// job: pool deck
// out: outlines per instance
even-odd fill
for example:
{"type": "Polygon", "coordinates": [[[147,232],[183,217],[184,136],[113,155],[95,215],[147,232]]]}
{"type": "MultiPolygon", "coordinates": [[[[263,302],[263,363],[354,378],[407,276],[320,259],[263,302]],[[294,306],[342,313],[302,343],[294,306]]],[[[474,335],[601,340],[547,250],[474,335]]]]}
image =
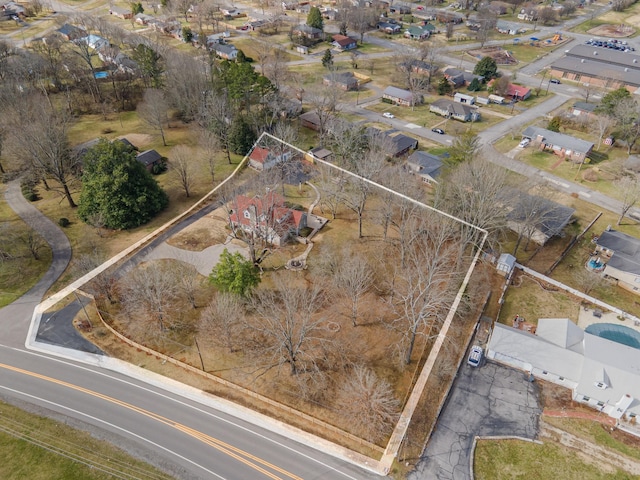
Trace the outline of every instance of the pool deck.
{"type": "Polygon", "coordinates": [[[578,326],[584,330],[590,325],[600,323],[608,323],[625,326],[640,332],[640,324],[635,325],[633,321],[628,319],[623,321],[619,320],[617,314],[613,312],[602,312],[601,318],[593,316],[594,309],[590,308],[586,310],[581,306],[578,316],[578,326]]]}

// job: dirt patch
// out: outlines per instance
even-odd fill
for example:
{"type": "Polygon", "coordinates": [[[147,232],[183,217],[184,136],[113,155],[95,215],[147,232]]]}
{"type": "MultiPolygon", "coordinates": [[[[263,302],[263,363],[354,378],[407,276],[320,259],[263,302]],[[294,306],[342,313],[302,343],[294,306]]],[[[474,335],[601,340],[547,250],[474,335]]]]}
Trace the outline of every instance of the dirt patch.
{"type": "MultiPolygon", "coordinates": [[[[605,24],[592,28],[586,32],[593,35],[608,37],[618,38],[622,38],[629,37],[635,33],[635,29],[629,25],[623,24],[613,25],[615,24],[605,24]]],[[[636,15],[628,19],[629,23],[637,23],[630,21],[635,18],[640,24],[640,16],[636,15]]]]}
{"type": "Polygon", "coordinates": [[[201,251],[211,246],[219,244],[224,244],[230,232],[227,227],[228,223],[224,207],[215,210],[187,227],[169,239],[167,243],[172,246],[182,249],[192,251],[201,251]]]}
{"type": "Polygon", "coordinates": [[[501,47],[497,46],[498,47],[487,47],[480,49],[475,50],[471,50],[467,53],[479,59],[483,57],[488,56],[495,60],[497,65],[514,65],[518,63],[518,60],[510,53],[506,50],[501,47]]]}

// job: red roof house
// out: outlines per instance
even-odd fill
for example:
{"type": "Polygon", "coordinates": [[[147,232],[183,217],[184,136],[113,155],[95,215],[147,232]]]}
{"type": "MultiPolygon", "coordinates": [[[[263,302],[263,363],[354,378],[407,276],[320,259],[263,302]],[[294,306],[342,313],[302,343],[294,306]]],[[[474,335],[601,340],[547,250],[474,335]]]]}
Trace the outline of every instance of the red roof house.
{"type": "Polygon", "coordinates": [[[261,171],[269,169],[278,163],[286,161],[291,158],[291,152],[285,152],[280,155],[276,155],[268,149],[260,147],[255,147],[251,152],[249,156],[249,165],[261,171]]]}
{"type": "Polygon", "coordinates": [[[283,197],[274,192],[269,192],[261,197],[256,196],[252,198],[241,195],[236,197],[232,206],[232,212],[229,218],[231,228],[234,232],[240,227],[245,233],[254,234],[272,244],[278,246],[282,245],[290,235],[298,235],[301,229],[306,227],[307,216],[305,212],[288,208],[283,197]]]}
{"type": "Polygon", "coordinates": [[[357,41],[350,37],[338,34],[332,36],[334,46],[343,51],[348,50],[357,49],[357,41]]]}

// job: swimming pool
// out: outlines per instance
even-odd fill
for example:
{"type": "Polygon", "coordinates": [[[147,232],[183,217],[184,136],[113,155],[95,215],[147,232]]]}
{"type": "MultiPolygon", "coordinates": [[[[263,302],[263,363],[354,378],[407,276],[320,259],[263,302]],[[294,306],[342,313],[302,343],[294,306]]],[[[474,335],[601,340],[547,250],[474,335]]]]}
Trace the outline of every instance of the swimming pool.
{"type": "Polygon", "coordinates": [[[640,349],[640,332],[626,326],[608,323],[597,323],[588,326],[585,330],[586,332],[633,348],[640,349]]]}
{"type": "Polygon", "coordinates": [[[94,75],[95,78],[98,79],[103,79],[108,77],[108,72],[104,71],[100,72],[96,72],[94,75]]]}

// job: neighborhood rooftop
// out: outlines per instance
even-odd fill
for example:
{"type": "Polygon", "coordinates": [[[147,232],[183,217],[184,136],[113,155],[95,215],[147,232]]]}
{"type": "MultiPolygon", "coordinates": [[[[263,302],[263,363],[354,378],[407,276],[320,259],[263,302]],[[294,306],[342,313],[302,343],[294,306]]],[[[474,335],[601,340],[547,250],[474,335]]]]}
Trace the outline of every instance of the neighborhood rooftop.
{"type": "Polygon", "coordinates": [[[593,143],[567,135],[542,128],[533,126],[529,126],[524,131],[522,135],[533,140],[539,137],[543,138],[545,144],[561,146],[569,150],[572,150],[576,152],[589,152],[593,147],[593,143]]]}
{"type": "Polygon", "coordinates": [[[640,239],[631,236],[621,232],[613,230],[606,230],[600,236],[597,241],[598,245],[606,248],[615,252],[607,264],[619,270],[635,274],[640,276],[640,239]]]}

